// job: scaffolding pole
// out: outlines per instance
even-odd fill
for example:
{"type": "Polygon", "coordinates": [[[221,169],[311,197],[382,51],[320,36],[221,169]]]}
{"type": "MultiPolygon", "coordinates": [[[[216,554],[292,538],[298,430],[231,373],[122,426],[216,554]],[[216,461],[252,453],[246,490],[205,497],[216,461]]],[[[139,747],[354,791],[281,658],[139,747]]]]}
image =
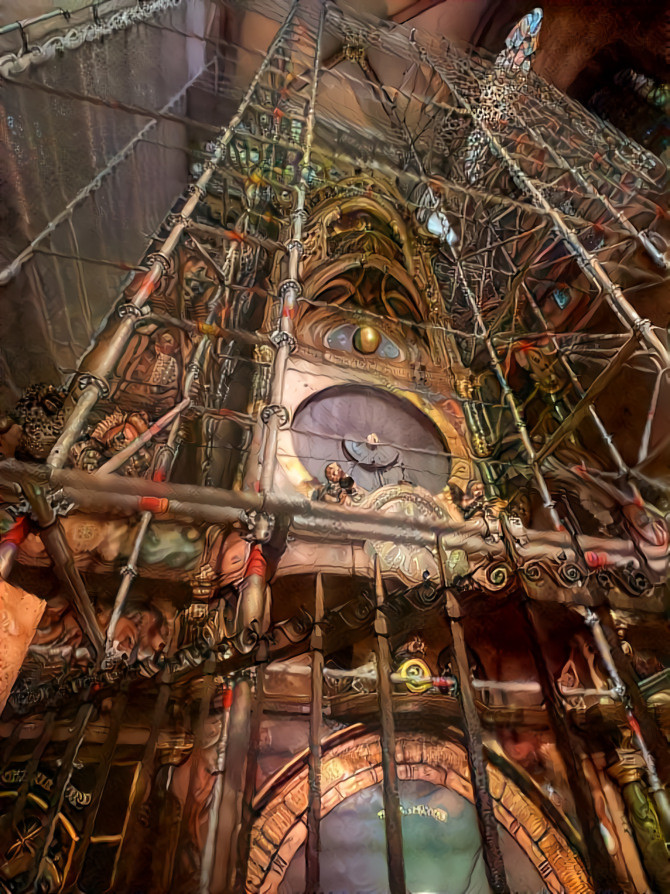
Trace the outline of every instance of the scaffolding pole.
{"type": "Polygon", "coordinates": [[[206,838],[202,853],[199,885],[198,890],[199,894],[209,894],[214,861],[223,790],[224,772],[225,771],[231,708],[233,700],[233,688],[226,688],[223,693],[223,710],[219,736],[216,749],[216,762],[214,771],[215,779],[210,803],[206,838]]]}
{"type": "Polygon", "coordinates": [[[453,594],[446,590],[447,608],[446,614],[453,643],[453,653],[458,679],[464,733],[474,799],[482,845],[482,851],[487,878],[494,894],[509,894],[509,891],[492,798],[489,787],[484,755],[481,723],[477,710],[461,616],[461,607],[453,594]]]}
{"type": "Polygon", "coordinates": [[[443,66],[432,60],[424,47],[418,51],[431,65],[472,120],[473,127],[481,132],[493,155],[500,159],[514,181],[530,198],[532,203],[548,217],[555,233],[591,281],[604,295],[614,314],[627,330],[635,335],[661,362],[664,368],[670,366],[670,353],[653,329],[649,320],[641,317],[625,296],[619,286],[613,282],[596,256],[582,245],[576,233],[568,226],[560,213],[550,204],[542,193],[521,169],[495,135],[482,117],[477,114],[468,101],[450,80],[443,66]]]}
{"type": "Polygon", "coordinates": [[[547,664],[547,660],[538,638],[537,625],[531,603],[528,599],[522,598],[520,607],[526,633],[526,637],[539,680],[549,721],[553,732],[556,745],[566,770],[569,786],[573,796],[576,812],[581,828],[583,842],[591,875],[598,891],[616,891],[618,886],[616,871],[604,841],[590,786],[585,777],[579,759],[579,754],[584,752],[584,746],[570,727],[562,700],[547,664]]]}
{"type": "Polygon", "coordinates": [[[306,124],[305,144],[299,182],[295,189],[296,200],[291,219],[290,237],[285,247],[288,255],[288,276],[279,286],[278,293],[281,303],[280,317],[278,327],[271,337],[276,349],[273,366],[270,401],[263,409],[261,418],[265,425],[265,438],[258,486],[262,492],[269,492],[273,486],[277,460],[277,448],[280,427],[288,420],[288,413],[283,405],[285,377],[290,353],[295,349],[294,320],[298,299],[301,295],[300,278],[300,260],[304,251],[303,240],[303,228],[306,218],[305,201],[312,175],[311,166],[311,156],[315,119],[315,109],[319,78],[321,46],[327,6],[322,1],[314,50],[313,75],[306,124]]]}
{"type": "Polygon", "coordinates": [[[382,790],[383,797],[388,875],[390,894],[406,894],[406,890],[401,811],[395,750],[395,725],[393,713],[391,678],[391,660],[387,620],[383,610],[385,601],[385,596],[379,556],[375,560],[375,589],[377,604],[375,623],[375,652],[377,667],[377,692],[381,733],[382,790]]]}
{"type": "Polygon", "coordinates": [[[320,855],[321,791],[323,704],[323,678],[324,662],[323,635],[321,627],[324,611],[324,595],[322,573],[317,573],[315,589],[314,625],[310,643],[311,653],[311,689],[309,741],[308,776],[309,785],[307,819],[306,866],[306,894],[317,894],[321,891],[320,882],[320,855]]]}
{"type": "Polygon", "coordinates": [[[188,189],[189,196],[179,213],[169,234],[159,250],[151,256],[152,266],[143,279],[142,284],[130,302],[121,308],[124,312],[116,329],[108,342],[102,355],[93,368],[79,373],[79,382],[83,387],[74,407],[48,459],[49,464],[56,468],[61,468],[65,465],[71,449],[84,430],[91,412],[100,397],[108,393],[110,378],[134,330],[137,317],[167,271],[170,259],[180,241],[199,202],[205,198],[207,186],[227,151],[227,147],[251,102],[259,82],[271,63],[293,20],[298,0],[294,0],[284,22],[280,27],[241,102],[235,114],[216,142],[210,158],[204,165],[202,174],[188,189]]]}

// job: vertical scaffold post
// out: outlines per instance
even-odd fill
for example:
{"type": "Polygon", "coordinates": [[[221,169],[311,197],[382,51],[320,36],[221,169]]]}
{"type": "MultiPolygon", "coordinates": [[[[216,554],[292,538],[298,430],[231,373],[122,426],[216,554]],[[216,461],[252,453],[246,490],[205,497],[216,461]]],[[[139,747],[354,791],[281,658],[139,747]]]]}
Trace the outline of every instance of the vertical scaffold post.
{"type": "Polygon", "coordinates": [[[510,894],[508,886],[491,793],[489,789],[483,749],[481,722],[476,707],[461,616],[461,607],[454,595],[447,589],[446,612],[452,638],[455,669],[458,680],[464,732],[475,805],[482,844],[482,850],[487,877],[494,894],[510,894]]]}
{"type": "Polygon", "coordinates": [[[322,3],[314,50],[313,73],[307,118],[304,149],[301,166],[301,176],[295,190],[296,200],[292,215],[291,234],[286,247],[288,254],[288,277],[280,284],[278,292],[281,303],[280,317],[278,327],[271,337],[277,349],[273,363],[270,401],[262,411],[261,417],[266,426],[259,481],[260,490],[265,494],[272,489],[277,459],[277,446],[280,426],[287,421],[287,412],[283,405],[285,377],[289,355],[295,346],[294,323],[297,301],[300,295],[299,266],[303,250],[303,226],[306,215],[305,207],[307,191],[311,177],[311,155],[315,118],[315,109],[319,78],[321,46],[327,6],[322,3]]]}
{"type": "Polygon", "coordinates": [[[320,833],[321,811],[321,783],[323,688],[324,657],[321,625],[324,609],[324,597],[322,573],[317,573],[315,590],[314,626],[310,644],[311,648],[311,694],[309,740],[309,762],[308,767],[309,785],[307,821],[306,869],[306,894],[320,894],[320,833]]]}
{"type": "Polygon", "coordinates": [[[77,756],[84,739],[88,723],[94,710],[94,705],[87,700],[79,708],[54,786],[49,802],[45,818],[45,832],[39,849],[35,854],[28,878],[23,890],[27,892],[32,890],[37,894],[42,891],[42,878],[46,871],[49,851],[53,842],[59,816],[74,769],[77,756]]]}
{"type": "Polygon", "coordinates": [[[375,587],[377,606],[375,625],[375,652],[377,667],[377,690],[381,730],[382,783],[389,887],[391,894],[406,894],[403,842],[397,768],[395,752],[395,726],[393,712],[391,680],[391,661],[387,622],[383,609],[385,598],[380,562],[378,556],[375,560],[375,587]]]}
{"type": "Polygon", "coordinates": [[[245,771],[241,813],[240,829],[237,845],[237,859],[234,863],[235,875],[230,889],[238,894],[242,894],[246,891],[245,878],[251,843],[251,832],[256,814],[253,805],[253,799],[256,792],[259,750],[264,716],[265,692],[265,666],[260,664],[257,668],[255,679],[255,693],[250,721],[249,744],[245,771]]]}
{"type": "Polygon", "coordinates": [[[218,825],[215,855],[210,888],[210,894],[227,894],[233,889],[232,885],[236,874],[236,858],[242,811],[242,797],[241,782],[245,777],[245,766],[249,751],[252,693],[250,679],[242,678],[236,682],[230,714],[227,755],[218,825]]]}
{"type": "Polygon", "coordinates": [[[223,691],[223,700],[220,730],[216,750],[215,779],[210,805],[206,839],[202,854],[200,872],[199,894],[209,894],[214,861],[221,806],[228,743],[231,709],[233,698],[233,688],[226,687],[223,691]]]}
{"type": "Polygon", "coordinates": [[[582,828],[585,849],[592,878],[598,890],[617,890],[618,884],[617,874],[603,838],[591,790],[580,765],[579,756],[585,749],[571,728],[538,638],[537,626],[531,602],[526,598],[521,600],[521,610],[526,630],[526,637],[538,676],[550,725],[553,732],[557,748],[564,764],[574,801],[577,817],[582,828]]]}
{"type": "Polygon", "coordinates": [[[111,889],[116,892],[126,891],[132,883],[133,874],[137,868],[138,859],[142,845],[141,822],[141,808],[151,791],[159,736],[165,717],[171,693],[171,685],[164,680],[159,687],[148,736],[141,760],[137,767],[130,794],[121,842],[115,863],[111,889]]]}
{"type": "Polygon", "coordinates": [[[128,699],[127,684],[124,684],[116,697],[111,714],[107,736],[98,756],[96,774],[90,802],[85,818],[83,829],[77,842],[74,851],[65,880],[64,887],[75,885],[87,855],[103,795],[112,765],[128,699]]]}
{"type": "Polygon", "coordinates": [[[80,436],[97,401],[109,391],[109,380],[134,331],[137,317],[167,270],[170,258],[177,247],[199,202],[205,197],[207,187],[214,173],[226,154],[227,147],[251,101],[261,78],[269,67],[295,15],[298,0],[294,0],[288,13],[271,44],[230,123],[223,130],[215,142],[215,148],[210,158],[204,165],[202,174],[197,181],[189,186],[188,198],[178,214],[170,232],[160,249],[151,256],[152,266],[145,276],[140,287],[125,310],[119,324],[100,355],[93,369],[88,369],[80,375],[80,383],[83,387],[74,408],[48,458],[49,465],[56,468],[64,468],[71,448],[80,436]]]}

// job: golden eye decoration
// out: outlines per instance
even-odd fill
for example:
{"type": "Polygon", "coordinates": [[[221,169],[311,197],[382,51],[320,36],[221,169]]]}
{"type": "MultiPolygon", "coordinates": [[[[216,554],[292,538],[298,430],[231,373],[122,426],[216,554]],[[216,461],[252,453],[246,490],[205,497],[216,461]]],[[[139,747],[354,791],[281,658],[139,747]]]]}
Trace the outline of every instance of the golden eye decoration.
{"type": "Polygon", "coordinates": [[[425,692],[430,689],[432,685],[432,681],[424,678],[431,677],[431,672],[426,662],[418,658],[413,658],[404,662],[399,666],[397,671],[409,691],[415,693],[420,693],[425,692]]]}
{"type": "Polygon", "coordinates": [[[396,360],[402,355],[398,346],[380,330],[369,324],[344,323],[334,328],[325,335],[324,342],[327,348],[344,352],[355,352],[369,357],[373,355],[382,360],[396,360]]]}
{"type": "Polygon", "coordinates": [[[372,326],[364,326],[356,329],[353,336],[353,346],[357,352],[367,355],[375,353],[378,349],[381,343],[382,338],[380,332],[372,326]]]}

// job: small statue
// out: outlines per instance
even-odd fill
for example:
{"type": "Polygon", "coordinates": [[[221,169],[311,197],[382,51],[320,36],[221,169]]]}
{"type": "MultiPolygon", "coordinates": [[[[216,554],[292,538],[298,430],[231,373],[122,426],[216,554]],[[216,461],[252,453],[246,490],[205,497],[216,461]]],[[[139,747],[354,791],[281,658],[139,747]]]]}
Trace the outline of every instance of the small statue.
{"type": "Polygon", "coordinates": [[[98,441],[92,438],[88,438],[74,444],[70,452],[70,458],[74,466],[82,471],[91,472],[95,471],[103,462],[103,445],[98,441]]]}
{"type": "MultiPolygon", "coordinates": [[[[117,410],[104,418],[94,429],[89,437],[75,444],[71,450],[70,457],[75,466],[85,471],[91,472],[101,466],[106,459],[110,458],[133,441],[149,427],[149,419],[144,412],[127,413],[117,410]]],[[[151,466],[153,451],[149,445],[142,446],[123,464],[122,473],[130,476],[143,476],[151,466]]]]}
{"type": "Polygon", "coordinates": [[[322,485],[314,490],[311,497],[313,500],[334,503],[341,503],[348,497],[354,495],[356,488],[353,478],[347,476],[341,466],[335,460],[326,466],[325,471],[326,482],[322,485]]]}
{"type": "Polygon", "coordinates": [[[175,355],[180,349],[176,338],[168,329],[157,337],[154,343],[155,359],[148,374],[148,384],[159,389],[166,389],[177,385],[179,370],[175,355]]]}

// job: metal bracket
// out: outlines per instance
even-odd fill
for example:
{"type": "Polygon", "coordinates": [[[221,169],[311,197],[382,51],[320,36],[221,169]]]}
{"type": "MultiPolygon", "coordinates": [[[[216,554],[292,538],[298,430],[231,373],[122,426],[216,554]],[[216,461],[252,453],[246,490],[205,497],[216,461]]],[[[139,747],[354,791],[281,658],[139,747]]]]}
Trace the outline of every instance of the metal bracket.
{"type": "Polygon", "coordinates": [[[119,317],[133,316],[138,319],[150,313],[150,306],[146,305],[139,307],[131,302],[125,302],[118,306],[117,311],[119,317]]]}
{"type": "Polygon", "coordinates": [[[293,334],[280,330],[276,330],[270,334],[269,338],[272,344],[277,348],[278,348],[282,345],[288,344],[291,354],[297,349],[297,340],[293,334]]]}
{"type": "Polygon", "coordinates": [[[288,279],[281,283],[278,289],[278,295],[283,300],[289,292],[293,292],[296,299],[301,296],[301,286],[296,280],[288,279]]]}
{"type": "MultiPolygon", "coordinates": [[[[187,188],[187,194],[191,196],[197,194],[200,200],[204,200],[207,194],[206,189],[200,186],[196,183],[191,183],[187,188]]],[[[190,219],[188,223],[191,223],[190,219]]]]}
{"type": "Polygon", "coordinates": [[[58,516],[66,517],[75,507],[75,502],[65,497],[63,489],[56,490],[47,497],[48,501],[58,516]]]}
{"type": "Polygon", "coordinates": [[[82,390],[87,388],[92,385],[98,389],[100,396],[104,398],[109,395],[109,383],[106,379],[89,372],[84,372],[79,377],[78,384],[82,390]]]}
{"type": "Polygon", "coordinates": [[[167,225],[171,228],[179,224],[180,224],[186,227],[189,221],[181,212],[175,212],[168,215],[167,221],[167,225]]]}
{"type": "Polygon", "coordinates": [[[303,242],[293,239],[287,243],[286,248],[288,252],[297,251],[298,255],[302,256],[304,252],[304,247],[303,242]]]}
{"type": "Polygon", "coordinates": [[[645,318],[639,318],[633,323],[633,327],[638,337],[638,338],[642,338],[651,328],[651,323],[649,319],[645,318]]]}
{"type": "Polygon", "coordinates": [[[280,416],[280,427],[285,426],[289,420],[289,413],[286,407],[276,404],[269,404],[264,407],[261,412],[261,419],[264,424],[268,424],[269,420],[275,415],[280,416]]]}
{"type": "Polygon", "coordinates": [[[3,507],[5,512],[11,516],[15,523],[20,517],[32,514],[31,513],[31,507],[27,499],[23,498],[18,503],[7,504],[3,507]]]}
{"type": "Polygon", "coordinates": [[[158,264],[161,268],[161,274],[165,275],[169,272],[170,266],[170,259],[160,252],[154,252],[147,256],[146,261],[150,268],[155,264],[158,264]]]}

